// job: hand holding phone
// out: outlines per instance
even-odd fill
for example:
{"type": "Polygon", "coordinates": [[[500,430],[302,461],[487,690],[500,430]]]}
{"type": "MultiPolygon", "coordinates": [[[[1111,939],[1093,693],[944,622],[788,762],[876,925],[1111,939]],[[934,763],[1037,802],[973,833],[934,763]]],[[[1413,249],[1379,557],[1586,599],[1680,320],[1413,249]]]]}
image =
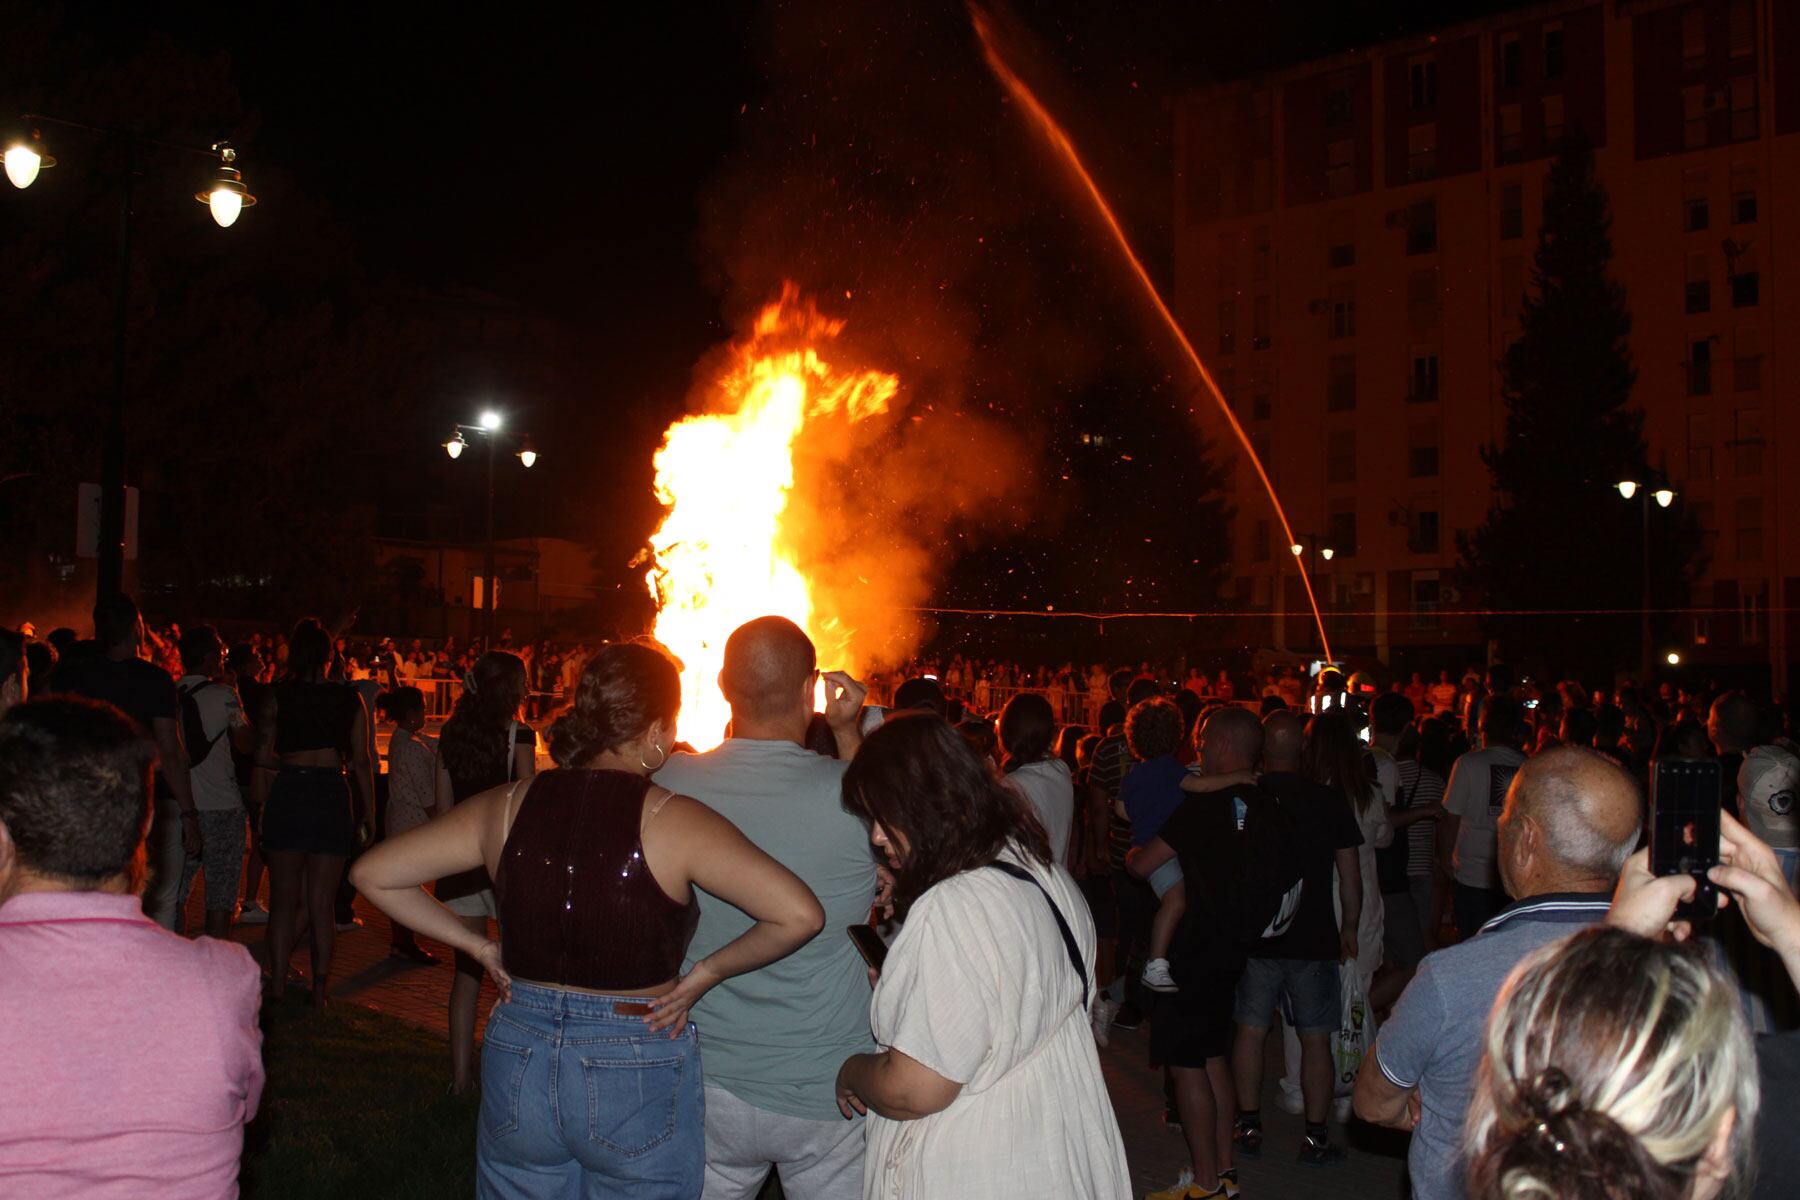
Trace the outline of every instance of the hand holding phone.
{"type": "Polygon", "coordinates": [[[849,925],[847,932],[855,947],[871,970],[876,973],[881,970],[888,952],[888,947],[874,927],[867,924],[849,925]]]}

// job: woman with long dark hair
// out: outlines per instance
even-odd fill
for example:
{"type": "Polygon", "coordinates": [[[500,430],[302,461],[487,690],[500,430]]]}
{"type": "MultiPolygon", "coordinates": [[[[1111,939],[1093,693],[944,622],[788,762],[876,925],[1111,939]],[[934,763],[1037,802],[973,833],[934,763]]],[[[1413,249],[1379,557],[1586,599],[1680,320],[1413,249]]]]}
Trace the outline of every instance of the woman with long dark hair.
{"type": "Polygon", "coordinates": [[[1385,914],[1375,856],[1377,850],[1391,845],[1394,835],[1377,779],[1375,758],[1362,745],[1350,717],[1343,708],[1331,708],[1314,715],[1308,722],[1301,760],[1302,774],[1341,794],[1355,816],[1363,841],[1357,852],[1362,879],[1362,912],[1357,934],[1357,952],[1353,964],[1364,996],[1368,996],[1375,972],[1382,962],[1385,931],[1385,914]]]}
{"type": "Polygon", "coordinates": [[[259,737],[253,792],[263,815],[261,843],[270,879],[267,967],[271,986],[279,995],[284,986],[289,959],[303,924],[311,924],[312,1004],[324,1006],[335,940],[334,900],[345,862],[358,842],[372,839],[374,815],[374,770],[367,712],[361,697],[353,688],[325,680],[332,651],[330,636],[316,619],[298,621],[289,640],[286,676],[267,691],[256,727],[259,737]]]}
{"type": "Polygon", "coordinates": [[[584,668],[572,709],[553,724],[549,738],[556,771],[489,789],[456,805],[448,815],[373,848],[352,869],[355,886],[390,917],[482,964],[502,991],[484,1040],[477,1150],[477,1196],[612,1195],[689,1200],[701,1193],[704,1170],[704,1106],[697,1030],[687,1022],[688,1009],[716,983],[783,957],[820,932],[824,913],[806,885],[709,808],[651,783],[674,742],[681,687],[675,667],[660,650],[627,642],[603,648],[584,668]],[[491,941],[421,889],[431,879],[478,867],[492,873],[502,941],[491,941]],[[680,974],[697,919],[696,887],[745,912],[756,923],[742,935],[680,974]]]}
{"type": "Polygon", "coordinates": [[[1042,828],[1024,800],[993,778],[966,740],[941,719],[925,712],[895,715],[866,739],[843,779],[844,807],[869,823],[871,842],[895,873],[895,900],[907,919],[881,970],[872,1003],[872,1028],[882,1051],[846,1059],[837,1078],[841,1110],[869,1113],[864,1196],[891,1198],[1024,1194],[1047,1198],[1127,1195],[1131,1185],[1118,1128],[1100,1071],[1087,1011],[1094,988],[1094,925],[1068,872],[1055,863],[1042,828]]]}
{"type": "MultiPolygon", "coordinates": [[[[514,781],[531,779],[535,772],[536,733],[520,719],[528,689],[525,664],[516,654],[495,650],[479,658],[439,737],[434,813],[441,817],[472,796],[514,781]]],[[[475,1018],[483,965],[458,951],[449,1002],[449,1038],[453,1092],[464,1095],[474,1088],[475,1018]]],[[[497,915],[491,880],[480,866],[439,879],[435,896],[474,933],[486,938],[488,920],[497,915]]]]}
{"type": "Polygon", "coordinates": [[[1001,713],[998,732],[1004,782],[1028,802],[1047,836],[1054,863],[1069,867],[1069,847],[1074,818],[1073,778],[1068,764],[1055,754],[1056,717],[1050,701],[1040,693],[1026,692],[1013,696],[1001,713]]]}

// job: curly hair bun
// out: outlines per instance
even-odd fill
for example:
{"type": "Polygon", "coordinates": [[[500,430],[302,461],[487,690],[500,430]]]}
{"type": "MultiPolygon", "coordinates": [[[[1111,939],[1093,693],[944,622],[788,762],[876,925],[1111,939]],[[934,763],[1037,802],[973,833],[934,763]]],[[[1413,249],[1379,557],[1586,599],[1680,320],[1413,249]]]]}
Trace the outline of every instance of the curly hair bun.
{"type": "Polygon", "coordinates": [[[680,678],[674,665],[664,652],[638,641],[606,646],[590,660],[579,679],[573,706],[553,723],[548,733],[551,756],[559,767],[583,766],[599,755],[641,737],[658,719],[672,729],[680,707],[680,678]]]}

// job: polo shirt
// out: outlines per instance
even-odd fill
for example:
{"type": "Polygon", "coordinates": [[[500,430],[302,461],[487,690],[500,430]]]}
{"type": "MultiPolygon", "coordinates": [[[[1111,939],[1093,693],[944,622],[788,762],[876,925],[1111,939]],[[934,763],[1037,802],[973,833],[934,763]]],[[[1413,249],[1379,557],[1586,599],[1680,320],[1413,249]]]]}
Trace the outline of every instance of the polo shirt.
{"type": "Polygon", "coordinates": [[[1517,964],[1534,951],[1604,919],[1611,905],[1611,894],[1554,893],[1531,897],[1509,906],[1487,922],[1473,939],[1427,955],[1371,1048],[1378,1067],[1394,1087],[1420,1091],[1420,1118],[1412,1135],[1408,1162],[1415,1200],[1462,1200],[1465,1195],[1462,1134],[1476,1070],[1482,1055],[1488,1017],[1501,988],[1517,964]]]}

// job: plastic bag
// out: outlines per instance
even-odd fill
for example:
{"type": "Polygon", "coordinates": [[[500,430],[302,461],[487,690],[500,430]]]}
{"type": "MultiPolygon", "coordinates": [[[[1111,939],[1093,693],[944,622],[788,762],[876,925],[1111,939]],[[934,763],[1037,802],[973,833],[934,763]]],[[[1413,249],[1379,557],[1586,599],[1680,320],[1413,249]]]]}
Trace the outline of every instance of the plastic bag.
{"type": "Polygon", "coordinates": [[[1357,1075],[1376,1035],[1374,1014],[1363,991],[1359,975],[1352,964],[1345,964],[1342,973],[1340,1027],[1331,1035],[1331,1052],[1336,1075],[1333,1094],[1340,1098],[1352,1095],[1357,1075]]]}

